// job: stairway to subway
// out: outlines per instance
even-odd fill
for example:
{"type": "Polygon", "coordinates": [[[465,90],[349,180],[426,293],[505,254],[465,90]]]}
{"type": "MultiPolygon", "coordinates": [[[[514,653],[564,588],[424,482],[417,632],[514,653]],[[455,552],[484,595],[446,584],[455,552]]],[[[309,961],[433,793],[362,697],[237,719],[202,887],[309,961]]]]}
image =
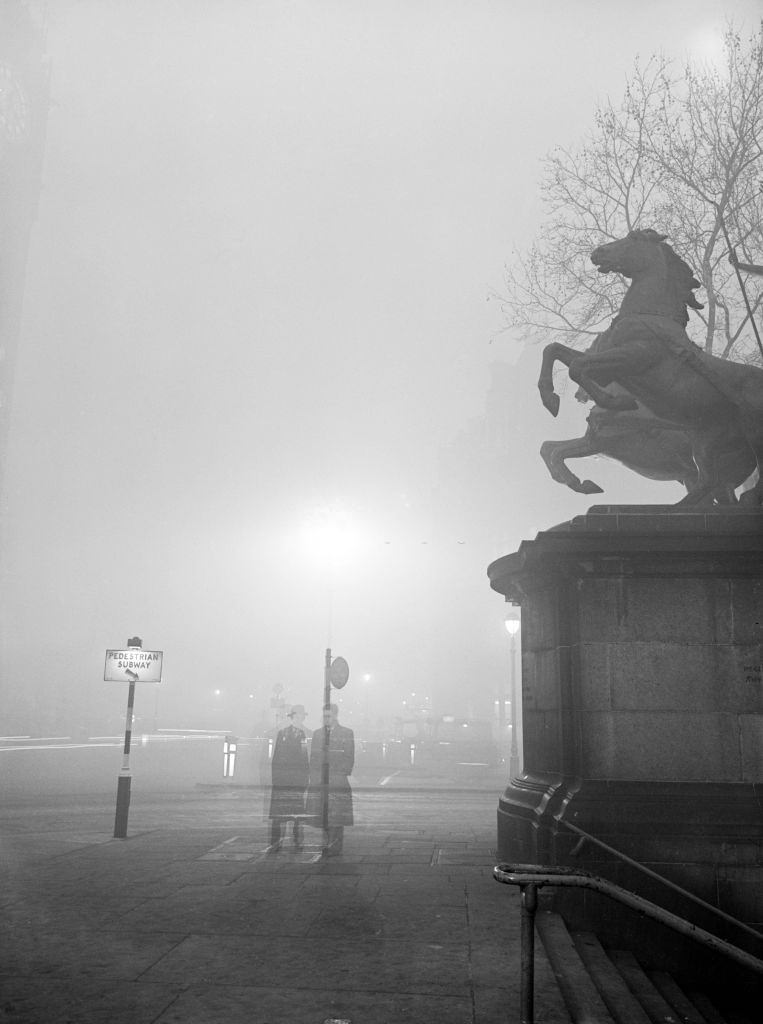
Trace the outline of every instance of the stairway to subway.
{"type": "Polygon", "coordinates": [[[569,928],[561,914],[551,910],[540,910],[536,916],[536,930],[559,987],[572,1024],[758,1024],[763,1017],[763,987],[755,977],[744,976],[720,962],[707,971],[707,960],[702,961],[702,970],[686,970],[677,974],[665,969],[658,954],[652,958],[627,950],[605,947],[593,932],[569,928]]]}

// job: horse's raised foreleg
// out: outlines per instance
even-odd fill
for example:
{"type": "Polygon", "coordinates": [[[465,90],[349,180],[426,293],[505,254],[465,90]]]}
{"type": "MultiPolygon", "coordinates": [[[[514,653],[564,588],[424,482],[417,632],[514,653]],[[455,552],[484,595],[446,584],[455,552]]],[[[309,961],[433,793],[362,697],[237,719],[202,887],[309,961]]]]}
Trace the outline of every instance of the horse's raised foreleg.
{"type": "Polygon", "coordinates": [[[603,489],[590,479],[582,481],[569,469],[564,459],[590,456],[598,453],[599,448],[592,443],[590,438],[585,436],[580,438],[558,441],[547,441],[542,444],[540,451],[541,456],[546,464],[553,479],[567,486],[576,492],[586,494],[603,493],[603,489]]]}
{"type": "Polygon", "coordinates": [[[568,364],[569,378],[582,387],[595,403],[605,409],[616,411],[630,411],[638,408],[638,402],[629,394],[611,394],[597,382],[609,383],[613,381],[622,382],[622,378],[631,370],[628,353],[618,352],[609,352],[598,354],[575,353],[575,357],[568,364]]]}
{"type": "Polygon", "coordinates": [[[569,367],[573,359],[581,354],[575,350],[557,342],[546,345],[543,350],[541,370],[538,382],[538,387],[543,405],[556,417],[559,410],[560,400],[554,389],[553,376],[553,371],[556,361],[560,361],[569,367]]]}

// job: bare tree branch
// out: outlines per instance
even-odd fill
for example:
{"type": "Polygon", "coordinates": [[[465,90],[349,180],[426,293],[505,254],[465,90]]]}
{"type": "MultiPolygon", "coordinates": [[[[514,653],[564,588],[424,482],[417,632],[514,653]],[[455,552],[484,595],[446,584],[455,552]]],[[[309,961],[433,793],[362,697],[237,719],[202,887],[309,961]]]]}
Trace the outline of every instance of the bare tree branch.
{"type": "MultiPolygon", "coordinates": [[[[605,326],[618,309],[625,287],[622,279],[602,281],[588,259],[593,248],[639,227],[653,227],[668,235],[674,248],[691,265],[702,284],[704,309],[692,318],[689,330],[693,339],[711,353],[746,360],[757,358],[755,339],[736,276],[730,264],[721,217],[745,260],[760,263],[763,252],[763,22],[757,33],[744,43],[730,24],[725,33],[725,60],[722,69],[688,63],[678,73],[665,57],[653,57],[644,64],[637,60],[619,106],[607,100],[595,109],[592,129],[575,148],[556,148],[545,158],[539,187],[547,216],[529,253],[516,253],[507,267],[501,303],[509,324],[524,334],[564,337],[568,343],[584,344],[605,326]]],[[[763,306],[763,281],[747,281],[748,298],[756,316],[763,306]]]]}

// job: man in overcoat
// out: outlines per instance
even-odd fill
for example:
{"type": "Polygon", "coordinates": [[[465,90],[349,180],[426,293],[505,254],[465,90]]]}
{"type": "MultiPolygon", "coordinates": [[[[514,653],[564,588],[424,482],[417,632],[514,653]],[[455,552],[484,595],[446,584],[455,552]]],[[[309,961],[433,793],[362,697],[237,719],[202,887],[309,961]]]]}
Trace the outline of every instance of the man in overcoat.
{"type": "Polygon", "coordinates": [[[352,730],[341,725],[338,720],[338,706],[330,703],[324,710],[324,727],[313,734],[310,756],[310,766],[307,811],[311,818],[311,823],[318,828],[328,827],[324,845],[324,856],[336,856],[342,853],[343,845],[344,827],[353,825],[353,801],[349,777],[354,767],[354,734],[352,730]],[[324,758],[328,759],[328,787],[324,781],[324,758]],[[326,796],[328,801],[326,814],[326,796]]]}
{"type": "Polygon", "coordinates": [[[289,725],[278,732],[274,745],[271,764],[272,784],[269,816],[271,820],[271,850],[275,853],[282,843],[282,830],[289,820],[293,821],[293,836],[295,847],[301,847],[303,840],[302,824],[305,817],[305,801],[309,775],[309,762],[306,731],[303,727],[306,715],[304,705],[294,705],[287,716],[291,720],[289,725]]]}

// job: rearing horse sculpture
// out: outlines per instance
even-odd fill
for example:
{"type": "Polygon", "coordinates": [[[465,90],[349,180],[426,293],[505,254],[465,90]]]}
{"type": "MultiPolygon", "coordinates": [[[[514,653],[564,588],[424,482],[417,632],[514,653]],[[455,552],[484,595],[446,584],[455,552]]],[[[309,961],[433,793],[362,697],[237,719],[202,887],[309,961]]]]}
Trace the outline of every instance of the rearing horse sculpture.
{"type": "MultiPolygon", "coordinates": [[[[582,436],[564,440],[547,440],[541,445],[540,453],[553,479],[582,494],[603,493],[602,488],[592,480],[578,478],[567,465],[567,460],[600,455],[619,462],[629,469],[651,480],[680,482],[689,493],[696,489],[697,469],[693,458],[691,440],[685,429],[656,417],[642,406],[637,411],[615,412],[594,406],[588,415],[586,433],[582,436]]],[[[723,486],[705,499],[707,503],[736,504],[735,490],[746,482],[755,469],[754,457],[746,444],[742,449],[723,456],[721,462],[723,486]]]]}
{"type": "Polygon", "coordinates": [[[697,504],[724,489],[723,455],[742,451],[749,454],[750,465],[758,469],[758,482],[740,499],[747,503],[763,505],[763,369],[708,355],[691,342],[685,331],[689,308],[702,308],[693,293],[699,284],[688,266],[665,241],[665,236],[649,229],[632,231],[625,238],[596,248],[590,257],[601,273],[617,272],[632,280],[616,317],[593,352],[581,352],[556,342],[545,347],[538,385],[543,403],[556,416],[560,401],[553,388],[553,368],[557,359],[567,365],[569,375],[601,408],[622,411],[637,409],[639,401],[657,417],[686,429],[697,470],[696,483],[680,504],[697,504]],[[615,382],[629,393],[613,394],[605,389],[615,382]]]}
{"type": "MultiPolygon", "coordinates": [[[[614,460],[648,479],[680,482],[689,493],[696,489],[698,475],[690,435],[682,426],[658,417],[642,405],[634,411],[615,411],[594,405],[587,418],[587,429],[583,436],[565,440],[545,441],[541,446],[540,453],[553,479],[580,493],[589,494],[602,493],[602,488],[592,480],[578,478],[568,466],[566,460],[598,455],[614,460]]],[[[755,470],[754,455],[745,441],[740,448],[721,457],[718,468],[724,485],[702,500],[708,504],[736,504],[736,489],[744,484],[755,470]]],[[[599,334],[586,353],[598,352],[607,338],[599,334]]],[[[580,387],[575,396],[580,402],[589,401],[589,396],[580,387]]],[[[611,384],[610,392],[626,393],[619,384],[611,384]]]]}

